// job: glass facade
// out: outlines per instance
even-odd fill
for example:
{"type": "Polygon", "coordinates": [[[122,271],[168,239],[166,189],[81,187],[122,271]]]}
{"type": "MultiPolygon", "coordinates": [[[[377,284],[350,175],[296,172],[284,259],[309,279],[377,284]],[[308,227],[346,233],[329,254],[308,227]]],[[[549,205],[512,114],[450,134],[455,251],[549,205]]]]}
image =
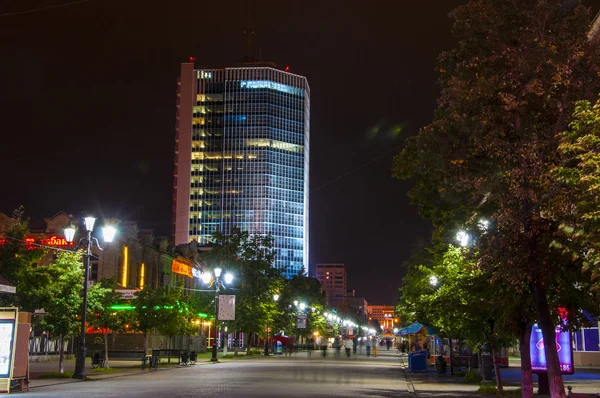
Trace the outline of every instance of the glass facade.
{"type": "Polygon", "coordinates": [[[243,67],[217,70],[196,70],[195,83],[195,99],[192,122],[189,221],[189,240],[196,239],[201,245],[211,242],[213,233],[219,231],[226,233],[237,227],[250,233],[272,234],[275,239],[276,258],[274,266],[282,270],[286,278],[308,270],[308,190],[310,93],[306,78],[270,67],[243,67]]]}

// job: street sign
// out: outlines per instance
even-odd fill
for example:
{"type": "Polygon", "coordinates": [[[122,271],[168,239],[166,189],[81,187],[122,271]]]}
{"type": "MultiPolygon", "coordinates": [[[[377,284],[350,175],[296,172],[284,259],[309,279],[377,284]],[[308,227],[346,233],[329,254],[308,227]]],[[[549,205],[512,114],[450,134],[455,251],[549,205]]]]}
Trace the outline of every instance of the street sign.
{"type": "Polygon", "coordinates": [[[305,329],[307,326],[307,319],[306,314],[298,314],[297,317],[297,328],[300,329],[305,329]]]}
{"type": "Polygon", "coordinates": [[[235,320],[235,295],[219,295],[218,306],[218,320],[222,321],[223,320],[235,320]]]}

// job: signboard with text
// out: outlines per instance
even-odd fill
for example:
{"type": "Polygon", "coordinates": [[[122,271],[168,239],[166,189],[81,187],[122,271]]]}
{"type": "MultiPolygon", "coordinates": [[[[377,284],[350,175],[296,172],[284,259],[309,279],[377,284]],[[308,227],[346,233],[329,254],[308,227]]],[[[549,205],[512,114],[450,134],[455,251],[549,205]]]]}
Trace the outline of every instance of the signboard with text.
{"type": "MultiPolygon", "coordinates": [[[[532,371],[535,373],[547,373],[547,364],[545,350],[545,342],[543,336],[542,331],[537,324],[534,324],[532,328],[530,340],[530,350],[532,371]]],[[[571,335],[570,331],[564,331],[559,326],[555,330],[555,342],[558,353],[560,368],[563,374],[573,374],[574,372],[572,346],[571,335]]]]}
{"type": "Polygon", "coordinates": [[[0,320],[0,378],[9,378],[11,375],[11,365],[13,354],[13,346],[14,330],[15,320],[0,320]]]}

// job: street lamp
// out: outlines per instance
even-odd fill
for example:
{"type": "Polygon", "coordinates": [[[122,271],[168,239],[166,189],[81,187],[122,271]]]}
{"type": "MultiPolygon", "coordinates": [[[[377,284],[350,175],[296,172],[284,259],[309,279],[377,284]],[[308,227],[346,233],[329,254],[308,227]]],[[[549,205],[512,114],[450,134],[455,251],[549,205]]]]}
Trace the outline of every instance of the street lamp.
{"type": "MultiPolygon", "coordinates": [[[[269,316],[267,312],[267,321],[266,328],[265,341],[264,352],[264,356],[269,356],[269,340],[268,342],[269,336],[269,316]]],[[[273,299],[276,303],[277,302],[279,298],[279,294],[275,294],[273,295],[273,299]]]]}
{"type": "Polygon", "coordinates": [[[438,278],[434,275],[433,275],[429,277],[429,282],[432,287],[436,287],[438,283],[438,278]]]}
{"type": "MultiPolygon", "coordinates": [[[[84,247],[85,251],[83,255],[84,259],[84,271],[83,294],[80,341],[76,357],[75,370],[72,377],[78,379],[85,379],[85,365],[86,351],[85,340],[86,326],[87,304],[89,280],[89,274],[90,262],[94,245],[100,250],[104,250],[100,245],[97,239],[91,236],[96,219],[93,217],[89,216],[84,218],[84,223],[88,237],[81,238],[75,250],[80,247],[84,247]]],[[[112,242],[117,230],[114,227],[108,225],[102,228],[104,241],[108,243],[112,242]]],[[[64,228],[65,239],[68,243],[72,243],[75,236],[76,228],[70,224],[64,228]]]]}
{"type": "Polygon", "coordinates": [[[456,234],[456,238],[460,245],[460,246],[464,247],[468,246],[470,241],[470,237],[468,233],[464,231],[460,231],[456,234]]]}
{"type": "MultiPolygon", "coordinates": [[[[217,354],[218,344],[217,337],[220,332],[217,332],[218,303],[218,299],[221,288],[225,289],[225,284],[220,279],[222,272],[221,268],[218,267],[213,270],[214,277],[213,279],[208,271],[203,274],[202,279],[205,283],[210,283],[209,287],[215,286],[215,337],[213,340],[212,353],[211,362],[218,362],[217,354]]],[[[229,272],[224,275],[224,282],[229,285],[233,280],[233,275],[229,272]]]]}

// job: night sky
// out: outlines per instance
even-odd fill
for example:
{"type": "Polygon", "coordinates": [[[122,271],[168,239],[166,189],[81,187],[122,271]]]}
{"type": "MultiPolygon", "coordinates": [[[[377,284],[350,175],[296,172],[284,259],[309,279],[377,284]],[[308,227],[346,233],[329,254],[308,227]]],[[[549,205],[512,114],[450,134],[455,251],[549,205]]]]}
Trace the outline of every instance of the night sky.
{"type": "MultiPolygon", "coordinates": [[[[154,228],[157,234],[170,234],[173,177],[176,83],[181,63],[194,55],[197,67],[225,67],[245,55],[246,1],[151,1],[91,0],[29,13],[11,14],[36,8],[61,4],[70,0],[37,1],[15,0],[0,4],[0,112],[2,188],[0,192],[0,211],[9,214],[22,203],[31,218],[49,217],[61,210],[75,214],[88,210],[99,216],[138,221],[142,228],[154,228]]],[[[372,304],[395,304],[397,288],[405,271],[401,267],[418,235],[427,238],[431,227],[408,202],[407,191],[412,183],[391,179],[391,163],[405,139],[431,120],[438,92],[435,68],[438,52],[453,48],[448,12],[466,0],[376,1],[256,1],[252,8],[256,48],[261,48],[263,60],[274,62],[308,78],[311,89],[310,257],[311,275],[317,262],[338,262],[347,264],[349,287],[372,304]]],[[[600,1],[587,1],[597,12],[600,1]]]]}

